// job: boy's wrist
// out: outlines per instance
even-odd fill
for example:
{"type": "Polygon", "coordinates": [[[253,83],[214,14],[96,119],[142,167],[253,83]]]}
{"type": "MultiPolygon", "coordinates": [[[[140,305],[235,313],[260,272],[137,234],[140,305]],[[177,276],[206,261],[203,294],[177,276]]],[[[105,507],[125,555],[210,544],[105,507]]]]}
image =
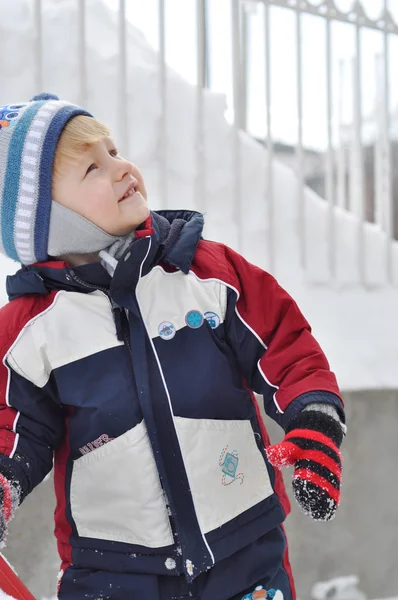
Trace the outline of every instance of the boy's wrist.
{"type": "Polygon", "coordinates": [[[313,411],[317,410],[329,415],[339,421],[345,435],[346,431],[344,407],[340,397],[336,393],[314,390],[302,394],[296,397],[287,407],[281,416],[280,423],[283,429],[286,431],[291,429],[291,425],[296,417],[306,411],[313,411]]]}
{"type": "Polygon", "coordinates": [[[309,408],[302,411],[294,418],[286,429],[286,434],[287,434],[295,430],[310,430],[326,436],[331,439],[336,446],[340,449],[344,434],[343,426],[336,410],[337,417],[329,412],[329,405],[326,410],[309,408]]]}
{"type": "Polygon", "coordinates": [[[346,425],[342,421],[339,413],[333,405],[324,403],[314,403],[308,405],[304,408],[302,412],[314,411],[316,413],[326,414],[332,418],[339,423],[342,429],[344,435],[346,435],[347,429],[346,425]]]}

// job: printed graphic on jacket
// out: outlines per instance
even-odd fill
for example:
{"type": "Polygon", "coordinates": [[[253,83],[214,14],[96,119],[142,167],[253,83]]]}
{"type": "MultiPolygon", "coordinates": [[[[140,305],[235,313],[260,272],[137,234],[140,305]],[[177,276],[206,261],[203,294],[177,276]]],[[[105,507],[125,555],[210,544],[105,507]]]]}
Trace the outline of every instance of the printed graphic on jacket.
{"type": "Polygon", "coordinates": [[[238,466],[239,460],[238,452],[235,449],[232,453],[228,452],[227,453],[228,445],[227,445],[222,452],[220,458],[219,463],[222,468],[222,485],[227,486],[231,484],[235,481],[239,479],[240,481],[240,485],[242,485],[244,478],[244,474],[240,473],[236,474],[238,466]]]}
{"type": "Polygon", "coordinates": [[[241,600],[283,600],[283,594],[281,590],[269,589],[271,590],[266,590],[261,586],[257,586],[254,592],[245,595],[241,600]]]}

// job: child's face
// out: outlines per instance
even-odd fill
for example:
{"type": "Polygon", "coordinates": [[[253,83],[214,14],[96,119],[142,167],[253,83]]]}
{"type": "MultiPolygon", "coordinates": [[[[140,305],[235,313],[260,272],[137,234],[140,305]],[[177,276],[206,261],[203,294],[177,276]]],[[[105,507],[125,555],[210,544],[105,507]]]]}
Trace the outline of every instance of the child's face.
{"type": "Polygon", "coordinates": [[[109,138],[105,138],[82,153],[76,161],[66,161],[54,175],[53,180],[53,200],[79,214],[105,231],[110,234],[120,236],[126,235],[146,220],[149,214],[147,203],[147,195],[142,175],[136,166],[118,155],[113,141],[109,138]],[[124,195],[133,184],[137,191],[123,199],[124,195]]]}

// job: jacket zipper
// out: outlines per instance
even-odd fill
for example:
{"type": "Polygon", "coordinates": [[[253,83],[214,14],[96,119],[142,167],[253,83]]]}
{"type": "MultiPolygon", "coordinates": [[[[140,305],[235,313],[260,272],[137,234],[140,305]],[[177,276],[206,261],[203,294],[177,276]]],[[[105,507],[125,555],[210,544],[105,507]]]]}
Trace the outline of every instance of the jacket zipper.
{"type": "Polygon", "coordinates": [[[77,283],[82,286],[90,289],[97,290],[101,291],[106,294],[107,297],[110,298],[108,289],[101,286],[90,284],[79,278],[74,272],[69,269],[67,269],[68,275],[77,283]]]}
{"type": "MultiPolygon", "coordinates": [[[[175,549],[175,558],[178,564],[181,551],[178,533],[178,530],[174,515],[172,512],[167,496],[162,483],[161,483],[167,508],[175,549]]],[[[133,375],[135,381],[133,362],[133,358],[130,337],[130,329],[127,311],[120,307],[116,307],[120,312],[122,324],[122,330],[124,341],[130,355],[133,375]]],[[[114,313],[114,309],[110,295],[108,290],[100,286],[96,286],[88,283],[81,279],[68,269],[68,273],[73,280],[81,286],[94,290],[98,290],[104,293],[108,299],[110,303],[113,315],[114,313]]]]}

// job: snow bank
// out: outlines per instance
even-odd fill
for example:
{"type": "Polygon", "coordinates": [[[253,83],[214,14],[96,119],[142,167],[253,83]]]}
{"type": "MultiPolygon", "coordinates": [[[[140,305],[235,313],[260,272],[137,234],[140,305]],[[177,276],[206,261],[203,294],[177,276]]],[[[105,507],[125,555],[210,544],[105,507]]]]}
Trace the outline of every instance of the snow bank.
{"type": "MultiPolygon", "coordinates": [[[[229,244],[242,252],[248,259],[266,269],[269,264],[270,225],[267,208],[266,151],[244,133],[240,135],[242,201],[239,210],[241,222],[238,228],[234,217],[236,190],[233,146],[235,133],[224,117],[226,107],[223,95],[206,92],[204,96],[205,130],[204,151],[204,193],[198,196],[196,187],[200,178],[195,144],[197,91],[172,69],[167,72],[167,137],[165,178],[159,166],[162,160],[160,131],[162,108],[159,90],[158,56],[133,24],[127,26],[128,44],[128,95],[127,99],[129,143],[127,154],[142,168],[147,184],[151,208],[190,208],[206,211],[206,236],[229,244]],[[242,246],[238,248],[239,227],[242,232],[242,246]]],[[[325,351],[343,389],[398,388],[398,370],[394,363],[398,353],[398,320],[396,316],[398,290],[389,288],[386,283],[385,236],[370,224],[365,231],[366,273],[367,289],[360,285],[360,262],[359,225],[354,215],[338,210],[335,214],[336,246],[336,279],[331,283],[328,268],[328,211],[325,203],[308,189],[305,195],[305,228],[307,269],[303,270],[300,263],[300,229],[298,184],[294,173],[276,161],[273,168],[275,207],[275,226],[274,231],[276,262],[274,274],[297,300],[325,351]]],[[[117,14],[97,0],[87,0],[87,105],[94,114],[111,125],[118,140],[127,124],[119,122],[117,14]]],[[[77,37],[77,3],[71,0],[43,2],[43,88],[79,103],[79,63],[77,37]]],[[[40,90],[35,89],[34,43],[34,21],[30,0],[14,0],[8,7],[0,22],[0,35],[7,60],[0,72],[0,104],[27,99],[40,90]]],[[[0,264],[0,288],[7,272],[15,271],[16,265],[1,257],[0,264]]],[[[398,280],[398,250],[394,247],[396,276],[398,280]]],[[[6,297],[3,291],[0,301],[5,302],[6,297]]]]}

